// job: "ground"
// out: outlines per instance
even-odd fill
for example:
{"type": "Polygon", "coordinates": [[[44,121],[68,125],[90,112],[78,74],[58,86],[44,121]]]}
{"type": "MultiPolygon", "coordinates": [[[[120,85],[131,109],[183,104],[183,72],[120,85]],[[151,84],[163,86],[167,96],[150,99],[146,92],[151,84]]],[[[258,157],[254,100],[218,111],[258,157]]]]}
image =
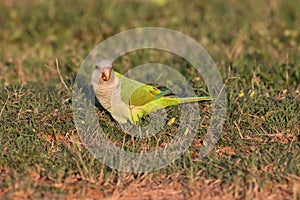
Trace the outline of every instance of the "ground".
{"type": "MultiPolygon", "coordinates": [[[[0,85],[0,199],[100,199],[104,198],[111,199],[300,199],[300,28],[300,4],[299,0],[251,1],[223,0],[211,1],[181,1],[175,0],[163,1],[155,0],[139,1],[131,0],[109,1],[86,1],[68,0],[62,1],[28,0],[20,1],[9,0],[0,2],[0,85]],[[181,32],[193,38],[205,48],[215,62],[223,79],[227,97],[227,114],[225,124],[219,140],[210,153],[204,158],[199,159],[198,154],[209,124],[212,110],[209,102],[200,103],[201,121],[195,138],[189,149],[173,163],[157,171],[137,174],[121,172],[104,165],[91,154],[81,140],[73,121],[72,98],[73,84],[78,70],[85,57],[99,43],[117,33],[134,28],[151,26],[164,27],[181,32]]],[[[123,73],[136,65],[147,62],[154,62],[166,64],[180,71],[188,80],[198,95],[204,95],[206,90],[202,80],[190,63],[179,57],[166,52],[151,49],[132,52],[122,56],[115,62],[115,69],[123,73]]],[[[159,146],[165,146],[178,127],[176,108],[168,110],[170,116],[174,114],[175,122],[165,126],[158,136],[147,139],[139,139],[126,136],[116,125],[107,112],[95,107],[99,118],[99,122],[105,129],[108,137],[118,146],[137,152],[150,150],[159,138],[159,146]]]]}

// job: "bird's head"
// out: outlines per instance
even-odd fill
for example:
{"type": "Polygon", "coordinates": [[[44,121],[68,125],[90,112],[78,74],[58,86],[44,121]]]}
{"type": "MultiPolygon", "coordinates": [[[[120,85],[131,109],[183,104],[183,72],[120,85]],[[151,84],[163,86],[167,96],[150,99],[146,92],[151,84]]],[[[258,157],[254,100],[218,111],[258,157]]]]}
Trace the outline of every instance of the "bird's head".
{"type": "Polygon", "coordinates": [[[92,75],[92,79],[91,81],[94,88],[97,88],[98,84],[102,84],[109,83],[113,82],[115,79],[115,75],[112,69],[112,61],[105,59],[100,59],[102,60],[98,60],[95,65],[95,68],[92,75]]]}

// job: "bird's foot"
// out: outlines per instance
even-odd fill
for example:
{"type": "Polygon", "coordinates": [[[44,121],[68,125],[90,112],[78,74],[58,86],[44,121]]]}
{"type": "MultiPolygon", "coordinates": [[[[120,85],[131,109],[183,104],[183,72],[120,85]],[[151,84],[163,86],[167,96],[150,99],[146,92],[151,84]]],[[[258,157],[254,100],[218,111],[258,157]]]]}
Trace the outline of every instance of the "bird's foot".
{"type": "Polygon", "coordinates": [[[131,113],[132,121],[136,124],[138,124],[141,120],[145,114],[144,110],[138,107],[135,107],[131,109],[131,113]]]}

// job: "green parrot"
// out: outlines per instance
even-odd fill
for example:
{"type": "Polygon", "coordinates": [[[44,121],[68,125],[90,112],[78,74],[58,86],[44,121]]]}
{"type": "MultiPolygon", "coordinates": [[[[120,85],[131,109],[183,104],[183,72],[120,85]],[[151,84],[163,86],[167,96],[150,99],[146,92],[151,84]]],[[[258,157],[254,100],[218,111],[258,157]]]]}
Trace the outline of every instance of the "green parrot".
{"type": "Polygon", "coordinates": [[[96,62],[94,70],[91,77],[91,83],[96,97],[99,102],[112,116],[115,120],[122,124],[129,122],[137,124],[141,119],[143,117],[166,107],[185,103],[212,100],[212,97],[192,97],[178,98],[174,95],[172,95],[171,91],[165,88],[160,89],[128,78],[113,70],[112,62],[110,60],[102,59],[96,62]]]}

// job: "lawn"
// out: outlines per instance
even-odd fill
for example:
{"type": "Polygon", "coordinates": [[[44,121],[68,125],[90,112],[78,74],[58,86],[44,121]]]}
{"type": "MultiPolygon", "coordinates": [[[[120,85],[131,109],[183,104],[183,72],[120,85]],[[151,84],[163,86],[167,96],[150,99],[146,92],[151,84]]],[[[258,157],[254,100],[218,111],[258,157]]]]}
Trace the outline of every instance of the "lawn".
{"type": "MultiPolygon", "coordinates": [[[[173,199],[300,199],[300,26],[300,1],[285,0],[263,1],[218,0],[214,1],[145,0],[93,1],[66,0],[62,1],[28,0],[20,1],[9,0],[0,2],[0,166],[0,199],[7,199],[173,199]],[[187,151],[174,162],[163,168],[156,171],[140,173],[123,172],[106,166],[91,153],[80,137],[73,120],[72,97],[76,75],[84,59],[96,45],[114,35],[124,31],[140,27],[162,27],[178,31],[189,36],[202,45],[213,59],[223,79],[227,101],[227,115],[223,129],[216,144],[206,157],[198,158],[199,151],[209,125],[212,112],[210,102],[199,103],[201,118],[195,138],[187,151]]],[[[168,116],[175,119],[174,123],[169,123],[155,136],[148,138],[137,138],[126,135],[116,124],[107,112],[95,106],[100,125],[104,128],[107,137],[118,146],[134,152],[146,152],[164,146],[174,137],[173,133],[178,129],[178,107],[166,109],[168,116]]],[[[178,56],[164,51],[152,49],[145,49],[127,53],[116,60],[115,69],[123,73],[137,65],[149,62],[163,63],[179,71],[188,81],[197,95],[205,95],[207,90],[199,74],[187,61],[178,56]]]]}

